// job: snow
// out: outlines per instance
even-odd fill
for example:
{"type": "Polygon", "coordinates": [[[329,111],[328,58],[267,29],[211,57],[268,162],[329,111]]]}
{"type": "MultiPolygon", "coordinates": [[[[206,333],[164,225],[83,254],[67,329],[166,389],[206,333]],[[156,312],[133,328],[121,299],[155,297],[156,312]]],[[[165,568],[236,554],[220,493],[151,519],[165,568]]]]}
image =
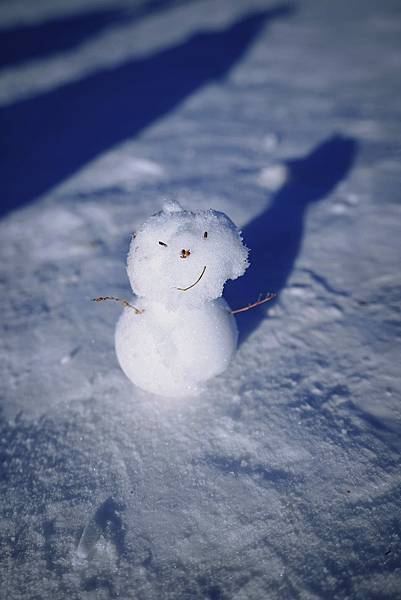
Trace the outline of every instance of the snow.
{"type": "Polygon", "coordinates": [[[285,6],[266,1],[118,2],[133,18],[96,21],[102,11],[115,11],[117,3],[105,0],[87,3],[41,0],[33,5],[7,0],[1,4],[2,31],[32,26],[50,35],[55,23],[96,12],[95,28],[48,47],[48,54],[8,63],[0,72],[2,150],[1,291],[1,467],[0,574],[2,594],[13,599],[194,598],[207,599],[312,598],[398,598],[401,590],[400,509],[400,222],[399,204],[401,17],[398,0],[304,1],[285,6]],[[134,388],[119,368],[114,349],[114,328],[121,309],[116,303],[97,305],[89,300],[101,294],[130,295],[124,264],[131,233],[160,208],[161,198],[175,198],[192,211],[212,208],[226,213],[241,228],[252,262],[244,276],[226,285],[225,296],[234,309],[253,301],[261,292],[279,292],[278,301],[237,317],[241,344],[227,371],[210,381],[198,398],[160,398],[134,388]]]}
{"type": "Polygon", "coordinates": [[[228,366],[237,346],[238,333],[235,321],[226,302],[221,298],[194,306],[181,304],[175,309],[158,302],[153,302],[140,298],[135,305],[141,312],[137,315],[132,309],[126,308],[118,322],[115,335],[116,352],[120,365],[130,380],[144,390],[165,396],[181,396],[198,395],[202,390],[201,383],[223,372],[228,366]]]}
{"type": "Polygon", "coordinates": [[[243,275],[248,265],[248,250],[244,245],[239,231],[226,214],[211,209],[191,211],[182,208],[179,203],[165,203],[162,210],[149,218],[145,222],[134,234],[130,246],[127,264],[128,277],[134,294],[148,301],[163,304],[170,309],[199,306],[207,302],[221,297],[226,280],[234,280],[243,275]]]}
{"type": "MultiPolygon", "coordinates": [[[[248,266],[248,249],[244,246],[240,232],[226,214],[211,209],[191,211],[184,209],[178,202],[170,201],[164,204],[161,211],[147,219],[132,236],[127,263],[127,272],[134,296],[130,301],[116,299],[126,307],[117,324],[115,335],[116,352],[120,365],[130,380],[144,390],[164,396],[186,396],[200,393],[199,383],[224,372],[233,356],[237,345],[238,333],[235,320],[227,303],[221,298],[225,282],[242,276],[248,266]]],[[[113,298],[101,297],[96,301],[113,298]]]]}

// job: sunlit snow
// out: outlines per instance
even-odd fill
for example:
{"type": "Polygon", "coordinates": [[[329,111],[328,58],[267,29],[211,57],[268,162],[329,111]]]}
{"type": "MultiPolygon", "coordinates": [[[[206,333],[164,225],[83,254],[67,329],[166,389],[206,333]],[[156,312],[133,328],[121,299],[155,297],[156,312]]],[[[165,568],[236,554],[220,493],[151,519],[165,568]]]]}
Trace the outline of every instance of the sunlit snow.
{"type": "Polygon", "coordinates": [[[398,598],[401,590],[401,493],[400,318],[401,18],[400,2],[295,0],[289,4],[264,0],[92,0],[84,2],[5,0],[0,5],[1,30],[0,99],[1,162],[0,281],[1,290],[0,519],[0,596],[11,600],[196,599],[200,600],[398,598]],[[240,346],[226,371],[207,382],[199,397],[158,397],[134,387],[119,367],[114,346],[114,328],[123,308],[114,302],[95,304],[90,299],[102,295],[131,298],[125,259],[132,234],[170,198],[190,209],[224,211],[241,230],[251,263],[243,276],[226,284],[223,295],[234,310],[269,292],[278,292],[277,300],[236,316],[240,346]]]}

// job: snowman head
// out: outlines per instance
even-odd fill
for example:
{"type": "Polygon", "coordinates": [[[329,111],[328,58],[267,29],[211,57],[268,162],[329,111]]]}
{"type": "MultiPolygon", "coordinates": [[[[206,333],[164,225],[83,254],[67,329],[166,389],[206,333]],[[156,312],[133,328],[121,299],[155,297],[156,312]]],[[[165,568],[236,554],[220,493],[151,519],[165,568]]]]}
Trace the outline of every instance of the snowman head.
{"type": "Polygon", "coordinates": [[[215,299],[221,296],[225,282],[243,275],[248,265],[248,250],[243,243],[240,231],[224,213],[212,210],[189,211],[182,208],[178,203],[168,202],[163,207],[162,211],[148,218],[132,239],[128,257],[127,271],[132,288],[136,295],[165,304],[170,307],[182,305],[198,305],[206,301],[215,299]]]}

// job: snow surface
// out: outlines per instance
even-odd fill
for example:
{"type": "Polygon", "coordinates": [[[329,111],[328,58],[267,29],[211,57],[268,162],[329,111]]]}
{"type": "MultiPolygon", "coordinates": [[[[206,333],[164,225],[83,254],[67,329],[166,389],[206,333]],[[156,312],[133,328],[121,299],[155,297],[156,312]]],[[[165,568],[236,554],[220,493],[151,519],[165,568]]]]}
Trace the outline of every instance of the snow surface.
{"type": "Polygon", "coordinates": [[[401,598],[401,493],[400,322],[401,10],[399,0],[303,0],[290,5],[256,0],[113,2],[109,0],[81,2],[5,0],[0,4],[1,40],[20,39],[15,62],[8,52],[0,73],[1,190],[1,445],[0,596],[14,599],[200,598],[213,600],[275,598],[401,598]],[[213,207],[227,213],[242,229],[252,263],[245,276],[227,285],[226,299],[235,308],[254,300],[260,292],[280,292],[274,305],[238,316],[241,346],[231,366],[196,399],[163,399],[135,390],[117,365],[112,337],[120,306],[91,304],[90,298],[107,293],[123,297],[130,293],[123,263],[131,234],[169,196],[194,209],[213,207]],[[36,38],[44,47],[33,54],[36,38]]]}

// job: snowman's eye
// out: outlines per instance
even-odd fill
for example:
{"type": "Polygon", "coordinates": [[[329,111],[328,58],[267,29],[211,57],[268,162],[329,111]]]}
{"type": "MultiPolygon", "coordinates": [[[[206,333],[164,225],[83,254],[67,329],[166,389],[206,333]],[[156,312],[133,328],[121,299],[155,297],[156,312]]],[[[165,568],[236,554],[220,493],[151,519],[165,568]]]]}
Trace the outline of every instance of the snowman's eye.
{"type": "Polygon", "coordinates": [[[206,239],[207,239],[208,235],[208,233],[206,230],[203,235],[203,238],[206,239]]]}
{"type": "Polygon", "coordinates": [[[159,243],[159,245],[166,247],[167,247],[167,244],[162,241],[157,242],[159,243]]]}

